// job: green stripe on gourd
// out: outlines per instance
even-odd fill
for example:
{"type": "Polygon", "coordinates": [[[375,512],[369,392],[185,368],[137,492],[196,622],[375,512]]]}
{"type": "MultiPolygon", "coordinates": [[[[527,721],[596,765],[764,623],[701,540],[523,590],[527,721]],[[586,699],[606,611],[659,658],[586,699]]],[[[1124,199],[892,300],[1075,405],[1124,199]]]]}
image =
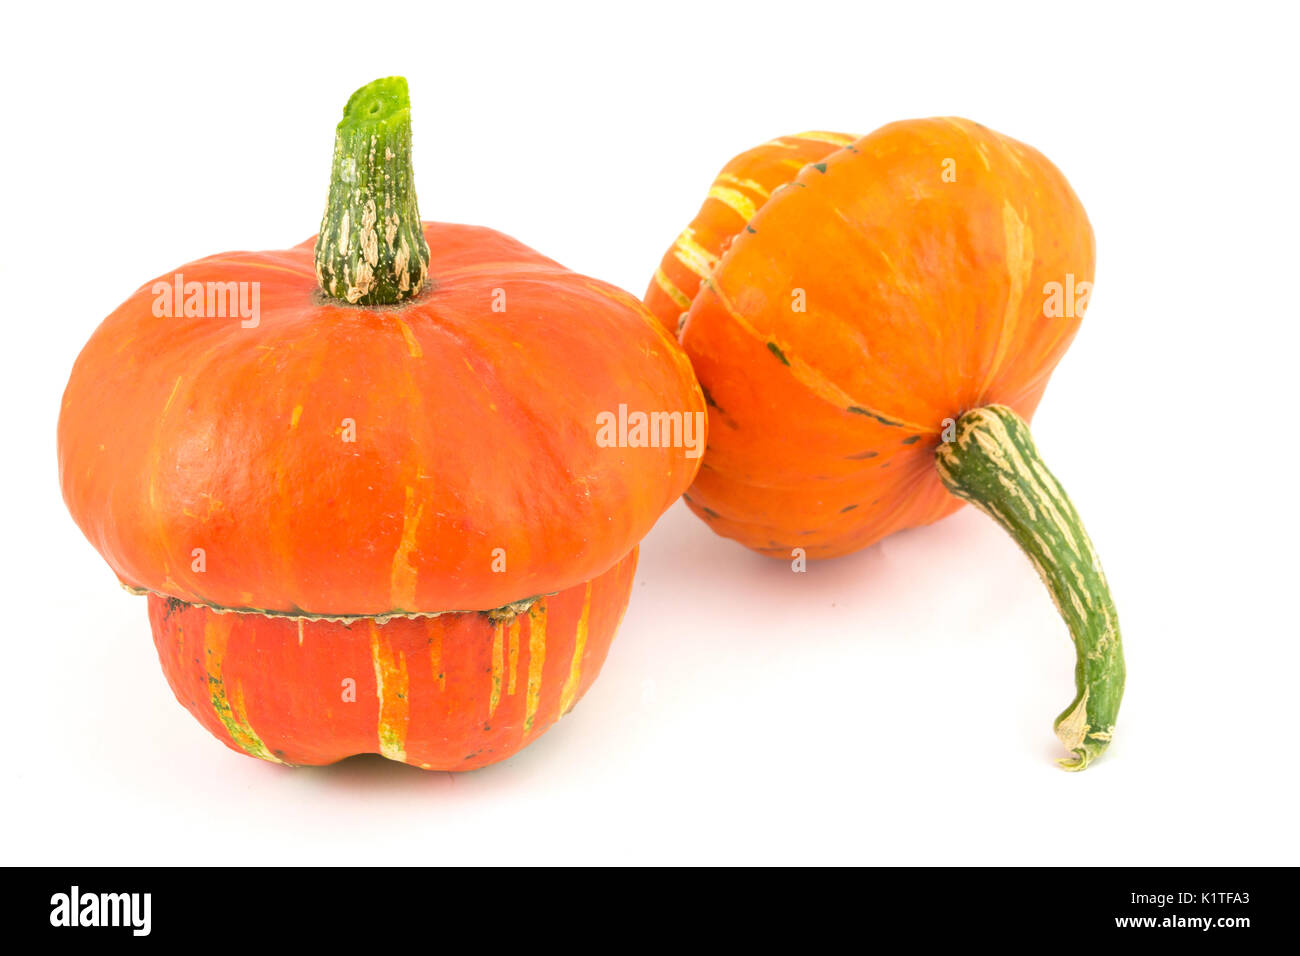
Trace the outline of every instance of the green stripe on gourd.
{"type": "Polygon", "coordinates": [[[273,763],[284,763],[270,751],[246,720],[233,709],[227,696],[222,678],[209,674],[208,679],[211,704],[216,715],[225,727],[232,741],[248,754],[273,763]]]}
{"type": "Polygon", "coordinates": [[[1055,721],[1055,732],[1073,756],[1059,762],[1068,770],[1082,770],[1110,744],[1123,691],[1125,674],[1118,617],[1101,564],[1077,512],[1061,486],[1041,460],[1026,423],[1009,407],[991,405],[966,412],[957,420],[954,441],[941,443],[935,454],[938,473],[949,491],[989,515],[1010,533],[1038,570],[1071,634],[1076,650],[1076,699],[1055,721]]]}

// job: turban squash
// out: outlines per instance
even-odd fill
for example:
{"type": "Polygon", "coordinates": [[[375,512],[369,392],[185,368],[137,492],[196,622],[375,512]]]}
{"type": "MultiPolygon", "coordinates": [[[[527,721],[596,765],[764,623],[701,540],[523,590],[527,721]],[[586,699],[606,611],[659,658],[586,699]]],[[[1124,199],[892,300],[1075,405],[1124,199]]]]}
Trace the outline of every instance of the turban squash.
{"type": "Polygon", "coordinates": [[[241,752],[285,764],[323,764],[366,751],[429,769],[470,769],[507,757],[539,735],[582,696],[597,674],[628,600],[639,539],[690,483],[699,464],[686,447],[620,447],[596,441],[599,417],[620,407],[703,418],[703,400],[682,350],[633,295],[570,271],[490,228],[420,221],[411,179],[409,110],[405,81],[389,77],[356,92],[337,131],[329,200],[319,236],[286,251],[225,253],[190,263],[140,288],[98,327],[75,363],[62,404],[58,435],[61,488],[75,522],[128,588],[148,595],[149,616],[164,672],[179,700],[220,740],[241,752]],[[257,284],[258,314],[246,321],[221,314],[189,315],[190,292],[230,283],[257,284]],[[158,299],[174,285],[188,307],[160,317],[158,299]]]}
{"type": "Polygon", "coordinates": [[[1060,172],[1036,150],[971,121],[941,118],[894,123],[864,137],[818,132],[775,140],[740,155],[721,171],[696,217],[666,253],[644,299],[666,327],[679,332],[709,404],[709,441],[703,464],[686,500],[714,530],[766,555],[832,557],[862,549],[895,531],[936,521],[970,501],[1011,532],[1041,574],[1075,640],[1077,695],[1054,725],[1071,755],[1062,765],[1081,770],[1108,746],[1120,702],[1124,671],[1117,617],[1099,561],[1074,507],[1036,452],[1027,424],[1086,309],[1094,268],[1094,238],[1083,207],[1060,172]]]}

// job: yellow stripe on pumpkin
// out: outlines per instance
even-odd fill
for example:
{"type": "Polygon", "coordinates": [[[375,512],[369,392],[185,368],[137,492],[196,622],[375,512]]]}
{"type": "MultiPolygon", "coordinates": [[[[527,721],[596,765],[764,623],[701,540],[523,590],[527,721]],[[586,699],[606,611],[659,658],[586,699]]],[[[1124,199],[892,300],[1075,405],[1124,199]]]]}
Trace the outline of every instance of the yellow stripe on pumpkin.
{"type": "Polygon", "coordinates": [[[491,669],[491,681],[489,703],[489,718],[493,715],[500,701],[504,663],[504,621],[498,621],[495,626],[492,646],[491,669]]]}
{"type": "Polygon", "coordinates": [[[1004,253],[1008,275],[1008,290],[996,346],[985,377],[983,390],[987,390],[1003,364],[1020,322],[1022,307],[1034,267],[1034,239],[1032,231],[1009,200],[1004,200],[1002,219],[1004,239],[1004,253]]]}
{"type": "Polygon", "coordinates": [[[527,688],[525,710],[524,733],[531,731],[539,705],[542,684],[546,645],[546,609],[544,600],[536,603],[529,610],[529,655],[527,688]]]}
{"type": "Polygon", "coordinates": [[[402,534],[392,561],[390,576],[390,596],[393,610],[413,611],[415,607],[415,595],[418,573],[410,560],[424,505],[415,503],[415,490],[408,486],[405,490],[405,501],[402,534]]]}
{"type": "Polygon", "coordinates": [[[661,268],[655,270],[654,279],[657,286],[680,308],[685,310],[690,308],[690,300],[668,277],[661,268]]]}
{"type": "Polygon", "coordinates": [[[381,754],[388,759],[405,762],[405,744],[409,720],[409,679],[404,655],[390,647],[382,634],[381,628],[372,620],[370,624],[370,637],[378,703],[377,735],[381,754]]]}
{"type": "Polygon", "coordinates": [[[395,318],[408,349],[410,356],[417,359],[422,358],[423,354],[421,346],[408,324],[396,313],[394,313],[395,318]]]}
{"type": "Polygon", "coordinates": [[[694,237],[694,230],[688,226],[678,237],[674,245],[674,257],[691,271],[702,279],[708,277],[718,260],[716,256],[696,241],[694,237]]]}
{"type": "Polygon", "coordinates": [[[204,645],[210,702],[215,714],[225,727],[232,741],[249,755],[275,763],[283,763],[263,743],[248,721],[241,687],[237,683],[232,692],[227,691],[223,670],[224,661],[230,630],[234,623],[228,615],[208,615],[204,627],[204,645]]]}
{"type": "Polygon", "coordinates": [[[581,680],[582,662],[587,639],[592,590],[592,582],[588,581],[585,590],[583,608],[576,629],[574,652],[571,660],[569,673],[561,692],[559,716],[566,714],[575,703],[581,680]]]}
{"type": "Polygon", "coordinates": [[[519,640],[520,616],[516,615],[511,618],[509,625],[508,676],[507,694],[514,695],[516,691],[516,682],[519,651],[519,640]]]}
{"type": "Polygon", "coordinates": [[[738,190],[725,186],[715,184],[709,190],[708,197],[721,203],[730,209],[746,223],[754,216],[757,208],[753,200],[738,190]]]}
{"type": "Polygon", "coordinates": [[[731,173],[723,172],[717,176],[717,182],[727,184],[737,188],[749,190],[764,200],[770,197],[769,191],[760,183],[752,179],[742,179],[731,173]]]}
{"type": "Polygon", "coordinates": [[[793,139],[825,143],[838,146],[842,148],[855,142],[858,137],[846,134],[841,134],[823,131],[807,131],[791,137],[793,139]]]}

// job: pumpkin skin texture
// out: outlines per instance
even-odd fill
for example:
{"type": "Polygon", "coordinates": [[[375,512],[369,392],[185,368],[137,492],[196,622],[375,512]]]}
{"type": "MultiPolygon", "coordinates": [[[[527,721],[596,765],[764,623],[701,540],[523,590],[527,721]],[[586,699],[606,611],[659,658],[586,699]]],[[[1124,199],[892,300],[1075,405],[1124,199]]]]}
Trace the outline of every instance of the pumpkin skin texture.
{"type": "Polygon", "coordinates": [[[833,152],[852,143],[857,137],[848,134],[820,131],[811,131],[770,141],[733,158],[717,175],[699,212],[666,252],[644,296],[645,305],[676,335],[694,296],[736,236],[777,188],[789,182],[804,166],[821,160],[833,152]]]}
{"type": "Polygon", "coordinates": [[[542,734],[583,696],[597,675],[627,604],[636,563],[636,549],[594,580],[543,598],[518,614],[454,613],[424,618],[398,617],[381,624],[371,617],[344,622],[226,613],[149,594],[149,616],[164,673],[178,700],[219,740],[239,752],[290,765],[327,765],[356,753],[377,752],[390,759],[430,770],[471,770],[510,756],[542,734]],[[344,692],[353,681],[351,699],[344,692]]]}
{"type": "MultiPolygon", "coordinates": [[[[718,258],[704,266],[679,331],[709,404],[709,441],[704,463],[687,496],[688,506],[717,532],[771,557],[833,558],[862,549],[897,531],[937,521],[969,500],[1012,534],[1043,577],[1075,640],[1078,659],[1076,700],[1057,719],[1056,732],[1071,753],[1066,769],[1084,769],[1110,742],[1125,679],[1118,620],[1095,550],[1062,488],[1040,460],[1027,428],[1052,372],[1075,335],[1090,296],[1095,264],[1094,236],[1083,207],[1061,173],[1035,149],[965,119],[937,118],[895,123],[822,156],[770,188],[770,198],[747,215],[733,208],[723,236],[721,202],[707,202],[699,215],[718,258]]],[[[782,147],[770,143],[743,155],[751,165],[782,155],[782,147]]],[[[669,309],[658,294],[647,296],[662,321],[669,309]]]]}
{"type": "Polygon", "coordinates": [[[598,673],[628,599],[638,542],[695,477],[700,451],[683,427],[651,441],[606,441],[601,419],[625,412],[703,426],[705,404],[683,349],[634,295],[576,273],[491,228],[420,221],[411,168],[409,104],[405,80],[386,77],[356,91],[337,129],[326,213],[318,236],[286,251],[224,253],[187,264],[141,287],[99,326],[75,362],[63,400],[58,435],[61,486],[72,517],[128,590],[147,594],[156,647],[175,696],[217,737],[242,753],[283,764],[323,764],[368,751],[430,769],[470,770],[517,752],[575,704],[598,673]],[[235,315],[213,291],[256,292],[256,308],[235,315]]]}
{"type": "Polygon", "coordinates": [[[688,485],[699,462],[676,448],[605,449],[595,444],[596,416],[625,402],[633,409],[703,411],[703,400],[683,352],[630,294],[563,268],[493,229],[425,222],[434,289],[398,309],[363,308],[318,298],[311,240],[287,251],[221,254],[179,267],[186,281],[260,281],[261,318],[255,329],[230,319],[154,317],[152,283],[146,283],[99,326],[73,367],[58,428],[64,498],[78,525],[126,585],[200,604],[308,615],[375,615],[492,608],[590,581],[628,553],[688,485]],[[496,289],[504,291],[506,312],[490,311],[496,289]],[[493,570],[493,551],[507,555],[505,571],[493,570]],[[194,571],[195,548],[206,553],[205,570],[194,571]],[[346,420],[355,422],[355,442],[343,441],[346,420]]]}

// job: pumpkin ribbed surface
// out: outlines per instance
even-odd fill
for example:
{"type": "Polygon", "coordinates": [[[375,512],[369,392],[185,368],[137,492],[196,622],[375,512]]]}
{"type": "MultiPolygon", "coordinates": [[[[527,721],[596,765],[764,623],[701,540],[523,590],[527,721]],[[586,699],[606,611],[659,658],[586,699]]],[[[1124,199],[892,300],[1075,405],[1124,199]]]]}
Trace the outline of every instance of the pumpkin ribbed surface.
{"type": "Polygon", "coordinates": [[[606,448],[597,443],[597,416],[620,408],[693,414],[705,408],[685,354],[633,296],[605,283],[573,273],[500,233],[478,227],[425,223],[433,288],[400,308],[363,308],[320,298],[312,260],[313,240],[288,251],[220,254],[179,268],[186,282],[226,281],[233,277],[261,282],[261,322],[247,329],[236,319],[155,317],[149,282],[104,321],[78,358],[65,394],[59,428],[61,483],[72,516],[125,584],[199,604],[311,615],[365,615],[486,609],[588,582],[626,556],[689,483],[699,462],[680,447],[606,448]]]}
{"type": "Polygon", "coordinates": [[[778,188],[789,182],[806,164],[818,161],[857,138],[835,132],[811,131],[792,136],[780,137],[734,157],[717,175],[696,217],[680,234],[664,256],[644,296],[645,303],[667,328],[676,333],[699,287],[711,273],[734,238],[778,188]]]}

